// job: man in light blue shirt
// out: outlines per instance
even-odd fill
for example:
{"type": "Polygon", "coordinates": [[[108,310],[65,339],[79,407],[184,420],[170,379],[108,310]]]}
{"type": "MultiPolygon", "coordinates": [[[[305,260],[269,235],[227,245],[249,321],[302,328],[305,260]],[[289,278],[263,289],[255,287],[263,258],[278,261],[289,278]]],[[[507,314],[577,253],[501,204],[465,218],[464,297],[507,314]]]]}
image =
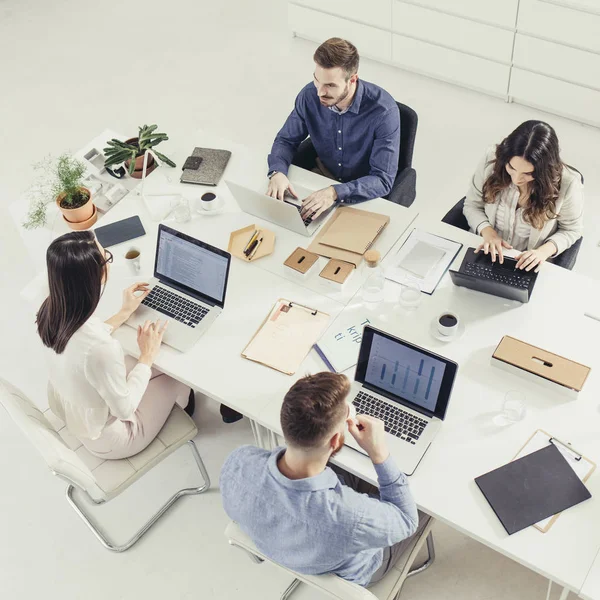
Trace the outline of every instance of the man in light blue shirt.
{"type": "Polygon", "coordinates": [[[304,574],[334,573],[359,585],[368,585],[380,579],[401,555],[407,539],[417,531],[419,516],[406,479],[394,462],[387,448],[383,421],[364,415],[356,416],[347,400],[351,385],[345,376],[326,372],[302,378],[286,393],[281,412],[281,423],[287,447],[270,451],[250,446],[239,447],[228,457],[221,471],[220,485],[225,511],[252,539],[260,551],[279,564],[304,574]],[[378,477],[380,498],[360,493],[344,484],[326,462],[342,448],[347,429],[372,460],[378,477]]]}

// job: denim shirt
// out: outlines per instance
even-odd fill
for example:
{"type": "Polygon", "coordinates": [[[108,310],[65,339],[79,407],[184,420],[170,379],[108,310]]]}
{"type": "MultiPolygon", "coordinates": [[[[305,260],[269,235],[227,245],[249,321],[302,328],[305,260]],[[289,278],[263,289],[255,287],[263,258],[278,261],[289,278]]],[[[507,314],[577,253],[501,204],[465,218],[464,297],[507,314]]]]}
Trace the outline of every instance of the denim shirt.
{"type": "Polygon", "coordinates": [[[341,203],[355,203],[387,195],[391,191],[398,167],[400,140],[400,117],[397,105],[392,97],[383,89],[369,82],[358,80],[355,96],[351,106],[345,112],[333,111],[321,104],[313,83],[306,85],[297,96],[294,108],[276,138],[268,158],[269,172],[278,171],[286,174],[300,143],[309,135],[319,158],[339,183],[333,186],[341,203]]]}
{"type": "Polygon", "coordinates": [[[334,573],[354,583],[366,586],[382,562],[383,549],[407,538],[416,531],[418,523],[417,509],[409,489],[407,480],[390,457],[382,464],[374,465],[378,478],[381,499],[362,494],[343,484],[333,470],[328,467],[320,474],[310,478],[290,480],[280,472],[276,462],[286,449],[280,447],[270,452],[253,446],[244,446],[237,449],[228,457],[221,471],[220,486],[225,511],[253,541],[259,550],[275,562],[303,574],[334,573]]]}

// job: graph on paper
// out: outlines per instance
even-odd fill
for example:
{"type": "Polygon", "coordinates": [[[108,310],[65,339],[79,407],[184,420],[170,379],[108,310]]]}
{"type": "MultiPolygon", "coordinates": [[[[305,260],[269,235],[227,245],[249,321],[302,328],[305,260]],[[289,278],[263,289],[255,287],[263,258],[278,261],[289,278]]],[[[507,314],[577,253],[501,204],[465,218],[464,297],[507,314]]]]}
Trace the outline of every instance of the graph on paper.
{"type": "Polygon", "coordinates": [[[428,410],[433,412],[435,409],[446,365],[445,363],[393,340],[374,334],[365,379],[368,383],[428,410]]]}

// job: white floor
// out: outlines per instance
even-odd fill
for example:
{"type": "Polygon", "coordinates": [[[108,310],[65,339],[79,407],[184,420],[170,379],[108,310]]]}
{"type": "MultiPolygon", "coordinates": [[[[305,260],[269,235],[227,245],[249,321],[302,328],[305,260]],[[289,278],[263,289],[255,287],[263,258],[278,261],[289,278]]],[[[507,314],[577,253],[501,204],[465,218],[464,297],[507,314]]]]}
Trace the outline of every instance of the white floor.
{"type": "MultiPolygon", "coordinates": [[[[5,209],[27,188],[33,163],[47,154],[77,148],[106,127],[133,133],[137,125],[156,121],[176,145],[179,132],[202,127],[266,152],[274,135],[291,108],[296,92],[311,78],[314,44],[288,36],[285,1],[187,0],[132,2],[91,2],[84,0],[0,0],[0,108],[3,142],[0,146],[0,269],[2,273],[0,323],[4,343],[0,355],[0,373],[44,405],[45,374],[41,352],[32,332],[33,312],[19,301],[18,291],[35,275],[26,251],[5,209]]],[[[82,599],[234,598],[276,599],[290,581],[273,566],[252,564],[242,553],[228,547],[222,534],[226,521],[218,495],[218,472],[225,457],[236,445],[252,442],[247,422],[227,427],[220,422],[215,404],[207,399],[198,406],[199,446],[214,481],[209,495],[185,499],[144,541],[123,556],[104,552],[71,511],[63,497],[64,485],[52,478],[31,446],[0,412],[2,492],[0,496],[0,587],[2,598],[14,600],[41,598],[82,599]]],[[[418,111],[420,121],[414,163],[418,173],[418,203],[421,210],[440,216],[463,195],[479,157],[488,145],[498,142],[524,119],[546,118],[557,130],[565,159],[586,175],[587,217],[585,239],[576,270],[597,278],[600,184],[596,175],[600,130],[363,60],[360,73],[364,79],[376,82],[418,111]]],[[[407,582],[403,595],[408,600],[466,598],[481,600],[545,598],[546,580],[440,524],[436,530],[437,562],[431,570],[407,582]]],[[[178,483],[194,481],[193,463],[183,450],[129,491],[125,498],[100,510],[100,517],[110,530],[128,534],[178,483]]],[[[317,598],[303,589],[297,598],[317,598]]]]}

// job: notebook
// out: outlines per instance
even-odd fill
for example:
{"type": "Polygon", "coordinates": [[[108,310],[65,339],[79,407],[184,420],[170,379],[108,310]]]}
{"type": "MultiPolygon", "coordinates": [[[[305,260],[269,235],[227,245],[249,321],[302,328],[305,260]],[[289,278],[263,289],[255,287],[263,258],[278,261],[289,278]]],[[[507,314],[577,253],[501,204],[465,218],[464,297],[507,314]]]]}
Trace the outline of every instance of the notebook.
{"type": "Polygon", "coordinates": [[[476,483],[509,535],[513,534],[578,504],[592,496],[567,460],[553,443],[545,447],[520,458],[475,479],[476,483]]]}
{"type": "Polygon", "coordinates": [[[341,373],[357,364],[362,337],[362,333],[365,325],[379,326],[377,319],[374,315],[368,313],[361,302],[353,306],[347,307],[335,320],[315,345],[314,348],[331,372],[341,373]]]}
{"type": "MultiPolygon", "coordinates": [[[[321,228],[308,248],[308,250],[318,255],[339,260],[350,263],[358,267],[363,259],[364,248],[362,252],[358,252],[328,245],[323,242],[331,227],[334,226],[338,218],[346,213],[352,215],[352,235],[362,227],[370,218],[377,219],[383,226],[378,231],[377,236],[389,222],[390,218],[388,216],[347,207],[340,207],[335,212],[328,222],[321,228]]],[[[339,238],[335,237],[332,239],[336,240],[339,238]]]]}
{"type": "Polygon", "coordinates": [[[364,211],[356,211],[338,210],[332,219],[332,222],[327,229],[321,240],[321,244],[357,253],[362,255],[368,250],[376,238],[390,220],[385,216],[364,211]]]}
{"type": "Polygon", "coordinates": [[[202,162],[197,170],[188,169],[184,169],[180,178],[180,182],[187,183],[216,186],[219,182],[225,170],[231,156],[231,152],[227,150],[203,148],[195,147],[191,155],[202,157],[202,162]]]}
{"type": "Polygon", "coordinates": [[[289,375],[294,374],[309,353],[316,340],[320,337],[327,326],[329,319],[329,315],[308,307],[283,299],[279,299],[257,332],[241,354],[244,358],[254,361],[289,375]]]}

